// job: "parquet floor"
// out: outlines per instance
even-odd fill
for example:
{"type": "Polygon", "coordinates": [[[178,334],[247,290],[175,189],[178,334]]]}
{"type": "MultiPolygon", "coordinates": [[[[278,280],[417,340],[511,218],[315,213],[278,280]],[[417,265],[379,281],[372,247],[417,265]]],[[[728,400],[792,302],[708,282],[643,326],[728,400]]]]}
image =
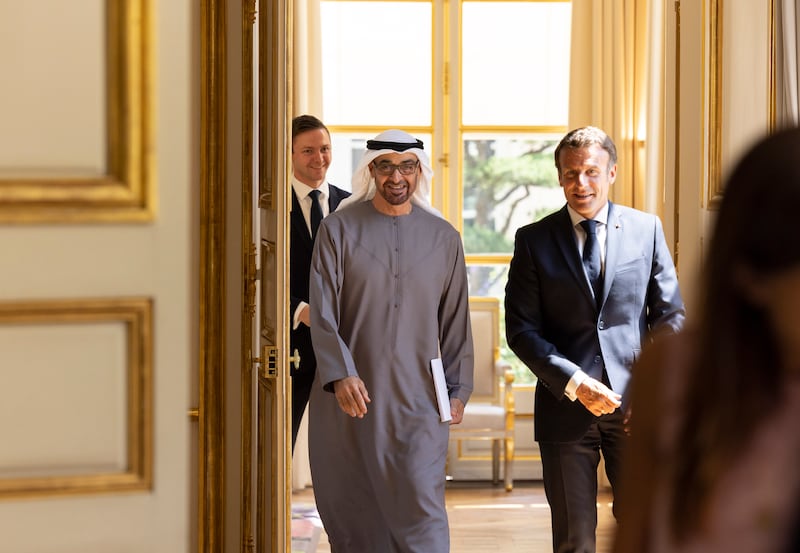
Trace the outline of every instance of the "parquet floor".
{"type": "MultiPolygon", "coordinates": [[[[501,486],[493,487],[490,483],[476,482],[449,482],[446,494],[446,501],[450,525],[451,541],[451,553],[482,553],[503,552],[547,553],[551,551],[550,516],[541,482],[515,482],[514,490],[507,494],[501,486]]],[[[598,500],[597,552],[604,553],[610,550],[615,524],[611,510],[611,493],[602,492],[598,500]]],[[[293,495],[293,500],[304,503],[313,503],[313,491],[308,489],[293,495]]],[[[331,553],[324,531],[315,553],[331,553]]]]}

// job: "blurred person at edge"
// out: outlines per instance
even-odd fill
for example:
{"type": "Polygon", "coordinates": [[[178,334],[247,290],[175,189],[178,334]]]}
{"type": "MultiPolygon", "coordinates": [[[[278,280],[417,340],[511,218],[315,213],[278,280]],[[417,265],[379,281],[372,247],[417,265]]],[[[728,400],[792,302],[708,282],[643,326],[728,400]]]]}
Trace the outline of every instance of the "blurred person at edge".
{"type": "Polygon", "coordinates": [[[781,131],[761,140],[742,158],[726,184],[704,270],[699,318],[680,335],[661,338],[645,351],[634,372],[630,447],[624,461],[620,522],[615,547],[617,553],[703,552],[779,553],[799,551],[800,495],[800,372],[800,250],[795,210],[800,204],[800,129],[781,131]]]}

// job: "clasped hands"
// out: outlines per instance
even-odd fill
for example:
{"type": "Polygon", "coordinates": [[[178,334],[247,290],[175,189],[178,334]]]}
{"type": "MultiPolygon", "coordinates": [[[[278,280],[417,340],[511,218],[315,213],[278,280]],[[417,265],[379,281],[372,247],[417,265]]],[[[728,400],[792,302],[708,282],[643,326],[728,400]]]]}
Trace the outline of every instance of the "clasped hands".
{"type": "Polygon", "coordinates": [[[577,388],[575,394],[577,398],[593,415],[598,416],[613,413],[621,404],[621,395],[610,389],[601,382],[588,376],[577,388]]]}
{"type": "MultiPolygon", "coordinates": [[[[348,376],[333,383],[334,392],[339,406],[343,412],[352,417],[363,418],[367,412],[367,404],[372,403],[363,380],[356,376],[348,376]]],[[[451,398],[450,403],[451,419],[450,424],[458,424],[463,420],[464,404],[459,398],[451,398]]]]}

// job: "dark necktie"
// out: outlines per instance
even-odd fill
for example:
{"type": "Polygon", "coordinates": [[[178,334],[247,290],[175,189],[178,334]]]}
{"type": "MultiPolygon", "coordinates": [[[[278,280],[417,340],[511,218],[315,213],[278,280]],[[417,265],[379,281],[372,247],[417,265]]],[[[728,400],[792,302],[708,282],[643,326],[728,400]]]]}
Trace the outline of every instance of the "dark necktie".
{"type": "Polygon", "coordinates": [[[602,291],[602,280],[600,250],[596,233],[597,221],[593,220],[584,220],[579,223],[586,233],[586,240],[584,246],[582,257],[584,267],[593,291],[598,307],[601,303],[602,291]]]}
{"type": "Polygon", "coordinates": [[[321,192],[320,190],[313,190],[309,193],[312,203],[311,202],[310,221],[312,238],[315,238],[318,228],[323,217],[323,211],[319,199],[321,192]]]}

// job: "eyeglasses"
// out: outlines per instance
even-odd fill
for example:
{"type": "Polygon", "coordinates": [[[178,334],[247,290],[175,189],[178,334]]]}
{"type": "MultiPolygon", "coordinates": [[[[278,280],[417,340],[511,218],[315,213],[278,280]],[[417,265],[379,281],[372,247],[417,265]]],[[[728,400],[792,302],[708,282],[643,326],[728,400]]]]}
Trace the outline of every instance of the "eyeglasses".
{"type": "Polygon", "coordinates": [[[413,162],[409,161],[396,165],[387,162],[375,163],[371,164],[378,174],[385,176],[393,175],[395,171],[399,171],[401,175],[410,175],[414,173],[419,164],[419,159],[413,162]]]}

